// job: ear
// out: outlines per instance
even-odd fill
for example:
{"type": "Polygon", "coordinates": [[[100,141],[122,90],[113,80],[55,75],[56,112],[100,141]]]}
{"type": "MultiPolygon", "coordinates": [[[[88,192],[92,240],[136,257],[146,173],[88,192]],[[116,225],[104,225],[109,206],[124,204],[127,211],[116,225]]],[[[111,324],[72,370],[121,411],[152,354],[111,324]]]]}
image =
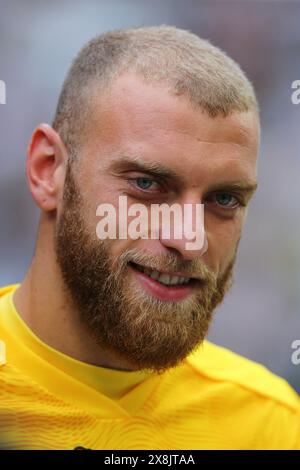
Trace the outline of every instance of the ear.
{"type": "Polygon", "coordinates": [[[49,212],[55,210],[63,190],[66,166],[68,157],[66,149],[58,133],[48,124],[41,124],[35,129],[28,147],[26,170],[29,188],[34,199],[37,204],[42,211],[49,212]]]}

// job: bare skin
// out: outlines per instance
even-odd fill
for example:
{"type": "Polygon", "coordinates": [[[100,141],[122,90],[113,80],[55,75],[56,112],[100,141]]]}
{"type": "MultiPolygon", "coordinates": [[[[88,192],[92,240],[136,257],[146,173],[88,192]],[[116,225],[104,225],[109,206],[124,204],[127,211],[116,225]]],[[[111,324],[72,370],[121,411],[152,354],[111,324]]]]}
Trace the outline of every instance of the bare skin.
{"type": "MultiPolygon", "coordinates": [[[[114,240],[111,246],[111,254],[115,259],[125,250],[132,248],[142,249],[157,256],[172,252],[187,260],[192,260],[200,257],[208,268],[218,277],[223,273],[234,254],[245,221],[248,204],[256,186],[256,164],[259,135],[258,121],[254,112],[233,113],[225,118],[221,116],[211,118],[201,111],[191,107],[186,97],[175,97],[163,86],[146,84],[138,77],[128,74],[117,79],[109,91],[100,97],[95,96],[94,105],[75,167],[76,179],[84,199],[85,221],[91,233],[95,232],[96,222],[96,207],[104,201],[117,205],[119,195],[126,193],[132,202],[151,203],[205,203],[205,224],[206,240],[205,247],[199,250],[186,250],[185,239],[135,240],[114,240]],[[167,180],[163,189],[157,182],[147,191],[139,189],[134,182],[134,178],[150,176],[124,162],[123,156],[137,158],[143,163],[155,162],[175,172],[180,178],[167,180]],[[245,204],[225,208],[214,200],[216,192],[221,190],[239,198],[245,204]]],[[[41,124],[34,132],[28,149],[27,174],[29,189],[41,212],[35,255],[27,275],[15,293],[14,300],[16,307],[24,321],[41,340],[56,349],[80,361],[104,367],[123,370],[133,370],[132,364],[125,358],[99,347],[80,320],[66,292],[59,268],[56,262],[53,238],[57,218],[61,210],[68,155],[60,136],[47,124],[41,124]]],[[[139,282],[131,275],[131,282],[139,282]]]]}

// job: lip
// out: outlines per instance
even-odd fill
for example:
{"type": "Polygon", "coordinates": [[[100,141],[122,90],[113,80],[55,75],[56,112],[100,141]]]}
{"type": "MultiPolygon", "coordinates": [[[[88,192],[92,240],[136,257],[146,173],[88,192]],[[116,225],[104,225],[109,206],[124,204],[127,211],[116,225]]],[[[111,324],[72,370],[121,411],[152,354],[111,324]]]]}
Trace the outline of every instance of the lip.
{"type": "Polygon", "coordinates": [[[166,286],[152,278],[146,274],[136,269],[133,266],[129,265],[128,266],[130,270],[136,277],[138,281],[142,286],[149,294],[158,298],[164,301],[178,301],[182,300],[187,297],[194,291],[195,287],[194,285],[166,286]]]}
{"type": "MultiPolygon", "coordinates": [[[[186,273],[180,272],[169,272],[162,269],[159,269],[159,272],[162,274],[166,274],[171,276],[186,277],[184,278],[200,279],[196,277],[191,275],[187,275],[186,273]]],[[[149,266],[143,265],[144,268],[147,268],[154,271],[157,269],[149,266]]]]}

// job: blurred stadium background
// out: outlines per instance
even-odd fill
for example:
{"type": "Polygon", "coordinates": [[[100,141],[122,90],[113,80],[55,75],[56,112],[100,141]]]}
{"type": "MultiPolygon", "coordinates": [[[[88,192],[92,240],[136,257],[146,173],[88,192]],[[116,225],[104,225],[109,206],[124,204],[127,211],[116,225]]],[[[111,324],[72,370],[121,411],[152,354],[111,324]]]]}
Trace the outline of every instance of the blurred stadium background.
{"type": "Polygon", "coordinates": [[[21,281],[29,265],[33,253],[38,214],[27,189],[25,175],[26,148],[33,128],[40,122],[51,122],[62,82],[70,62],[81,46],[93,36],[107,30],[121,27],[168,24],[191,30],[204,38],[209,39],[239,62],[254,84],[261,107],[262,127],[262,140],[259,165],[259,189],[252,203],[240,247],[235,284],[224,303],[218,310],[210,334],[210,339],[267,366],[276,373],[284,377],[300,392],[300,367],[291,363],[291,343],[300,336],[300,107],[291,103],[291,83],[300,77],[300,1],[214,0],[151,0],[85,0],[41,1],[31,0],[0,0],[0,79],[7,83],[7,105],[0,105],[0,286],[21,281]]]}

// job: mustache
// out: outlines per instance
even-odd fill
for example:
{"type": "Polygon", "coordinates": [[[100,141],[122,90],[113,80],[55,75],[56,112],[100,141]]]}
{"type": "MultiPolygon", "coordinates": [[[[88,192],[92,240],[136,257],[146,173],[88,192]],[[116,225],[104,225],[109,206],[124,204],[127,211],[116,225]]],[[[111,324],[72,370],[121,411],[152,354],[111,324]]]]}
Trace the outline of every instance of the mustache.
{"type": "Polygon", "coordinates": [[[123,252],[118,259],[113,262],[118,264],[120,269],[125,269],[127,264],[131,262],[149,267],[151,269],[159,271],[182,272],[188,277],[198,278],[202,283],[208,283],[215,286],[217,282],[217,277],[205,264],[201,258],[197,258],[192,260],[185,260],[180,258],[174,254],[170,253],[163,255],[153,255],[153,254],[135,249],[131,249],[123,252]]]}

